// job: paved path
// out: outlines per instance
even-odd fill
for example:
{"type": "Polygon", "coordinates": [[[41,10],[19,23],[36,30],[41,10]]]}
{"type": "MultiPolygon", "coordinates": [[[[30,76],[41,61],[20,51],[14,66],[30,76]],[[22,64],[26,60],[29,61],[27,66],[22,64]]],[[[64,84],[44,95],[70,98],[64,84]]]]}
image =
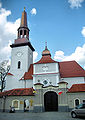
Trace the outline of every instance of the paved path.
{"type": "Polygon", "coordinates": [[[0,120],[85,120],[85,119],[81,118],[75,118],[77,119],[71,118],[71,117],[70,113],[66,112],[45,112],[41,113],[0,113],[0,120]]]}

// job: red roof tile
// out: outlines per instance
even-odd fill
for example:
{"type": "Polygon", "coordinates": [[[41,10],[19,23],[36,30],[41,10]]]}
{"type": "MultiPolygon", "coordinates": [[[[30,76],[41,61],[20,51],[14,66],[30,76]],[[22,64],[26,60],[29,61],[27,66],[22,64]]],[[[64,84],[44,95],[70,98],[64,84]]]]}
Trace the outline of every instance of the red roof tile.
{"type": "Polygon", "coordinates": [[[68,90],[68,94],[69,93],[81,92],[85,92],[85,84],[83,83],[81,84],[73,84],[72,87],[68,90]]]}
{"type": "Polygon", "coordinates": [[[26,71],[24,75],[21,79],[22,81],[22,79],[26,80],[33,79],[32,74],[33,76],[33,64],[31,64],[27,73],[26,71]]]}
{"type": "Polygon", "coordinates": [[[50,55],[45,55],[47,56],[42,56],[42,58],[37,62],[33,64],[37,64],[50,63],[58,63],[52,59],[50,55]]]}
{"type": "Polygon", "coordinates": [[[7,91],[4,92],[0,92],[0,97],[5,96],[30,96],[34,95],[33,92],[33,88],[17,88],[19,89],[14,89],[7,91]]]}
{"type": "Polygon", "coordinates": [[[59,69],[61,78],[74,77],[85,77],[85,70],[75,61],[67,61],[63,62],[59,62],[59,69]]]}
{"type": "MultiPolygon", "coordinates": [[[[62,62],[59,62],[59,70],[61,78],[76,77],[85,77],[85,70],[75,61],[66,61],[62,62]]],[[[23,79],[26,80],[33,79],[32,74],[33,76],[33,64],[31,64],[29,69],[28,72],[25,73],[21,80],[23,79]]],[[[47,57],[47,56],[43,56],[40,61],[39,61],[36,63],[35,64],[45,63],[49,63],[52,62],[50,63],[54,62],[53,63],[57,61],[52,60],[51,57],[48,57],[50,59],[46,59],[47,57]]]]}

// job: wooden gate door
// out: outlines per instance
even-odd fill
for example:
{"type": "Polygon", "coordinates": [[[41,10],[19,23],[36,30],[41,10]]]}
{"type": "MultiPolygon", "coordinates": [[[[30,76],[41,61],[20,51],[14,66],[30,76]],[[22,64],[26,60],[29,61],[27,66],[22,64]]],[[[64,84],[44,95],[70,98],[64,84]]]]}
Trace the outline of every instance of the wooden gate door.
{"type": "Polygon", "coordinates": [[[57,93],[53,92],[54,91],[50,91],[46,93],[45,92],[44,99],[44,103],[45,111],[58,111],[58,97],[57,93]]]}

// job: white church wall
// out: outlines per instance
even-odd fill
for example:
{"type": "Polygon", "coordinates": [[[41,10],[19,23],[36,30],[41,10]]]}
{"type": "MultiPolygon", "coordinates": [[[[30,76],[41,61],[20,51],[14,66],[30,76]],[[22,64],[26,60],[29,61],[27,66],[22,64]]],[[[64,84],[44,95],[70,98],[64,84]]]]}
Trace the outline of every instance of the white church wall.
{"type": "Polygon", "coordinates": [[[69,78],[62,78],[62,80],[68,83],[68,86],[66,87],[70,88],[73,84],[76,84],[85,83],[84,78],[85,77],[73,77],[69,78]]]}
{"type": "MultiPolygon", "coordinates": [[[[33,53],[31,49],[27,46],[22,46],[20,47],[16,47],[12,48],[11,64],[10,74],[11,72],[13,74],[13,76],[7,76],[6,81],[6,86],[5,90],[8,90],[16,88],[25,88],[25,82],[20,80],[23,76],[25,72],[27,72],[30,65],[31,64],[33,63],[33,53]],[[18,68],[18,61],[22,62],[21,63],[20,68],[18,68]]],[[[33,82],[29,80],[29,84],[27,80],[26,83],[28,87],[32,87],[33,86],[33,82]]]]}
{"type": "Polygon", "coordinates": [[[59,72],[58,65],[58,63],[47,63],[45,64],[34,64],[34,74],[38,74],[47,73],[55,73],[59,72]]]}
{"type": "Polygon", "coordinates": [[[47,74],[43,75],[37,75],[33,77],[33,84],[37,83],[41,83],[45,86],[54,85],[52,86],[57,86],[59,84],[57,84],[59,81],[59,74],[47,74]]]}
{"type": "Polygon", "coordinates": [[[26,88],[32,88],[33,86],[33,80],[29,79],[31,80],[26,80],[24,81],[26,86],[26,88]]]}
{"type": "Polygon", "coordinates": [[[13,76],[7,76],[6,82],[6,86],[5,90],[8,90],[18,88],[19,84],[19,81],[13,76]]]}
{"type": "Polygon", "coordinates": [[[11,60],[11,71],[13,74],[17,74],[17,71],[20,75],[20,71],[22,74],[23,72],[27,72],[30,65],[31,64],[33,63],[33,55],[31,49],[27,46],[23,46],[19,47],[16,47],[12,48],[12,52],[11,55],[12,53],[11,60]],[[18,61],[22,62],[21,63],[20,69],[18,69],[18,61]]]}
{"type": "Polygon", "coordinates": [[[16,78],[18,77],[12,76],[7,76],[6,82],[6,86],[5,90],[9,90],[17,88],[32,88],[33,86],[33,80],[20,80],[16,78]]]}

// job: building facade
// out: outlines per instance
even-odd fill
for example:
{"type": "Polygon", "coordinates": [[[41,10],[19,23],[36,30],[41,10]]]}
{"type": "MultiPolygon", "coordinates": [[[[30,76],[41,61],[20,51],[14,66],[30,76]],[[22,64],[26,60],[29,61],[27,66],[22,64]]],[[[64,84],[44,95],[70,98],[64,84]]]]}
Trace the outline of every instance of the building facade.
{"type": "Polygon", "coordinates": [[[77,85],[85,86],[85,73],[84,69],[75,61],[67,61],[61,62],[55,61],[51,58],[51,54],[46,45],[44,50],[43,50],[41,59],[37,62],[33,64],[33,51],[35,51],[30,41],[29,40],[29,31],[30,31],[27,25],[27,15],[25,9],[22,13],[21,23],[19,29],[18,27],[18,32],[17,39],[13,42],[15,43],[9,46],[12,48],[11,57],[11,66],[10,71],[7,76],[6,82],[6,86],[5,90],[1,93],[0,94],[0,110],[3,111],[9,111],[10,106],[14,106],[16,111],[27,111],[31,112],[32,111],[36,112],[51,111],[68,111],[74,107],[75,105],[75,101],[81,98],[78,97],[81,97],[82,99],[81,101],[85,100],[84,95],[84,93],[85,87],[81,90],[82,94],[79,94],[79,89],[73,96],[73,93],[69,92],[69,91],[74,84],[79,84],[77,85]]]}

